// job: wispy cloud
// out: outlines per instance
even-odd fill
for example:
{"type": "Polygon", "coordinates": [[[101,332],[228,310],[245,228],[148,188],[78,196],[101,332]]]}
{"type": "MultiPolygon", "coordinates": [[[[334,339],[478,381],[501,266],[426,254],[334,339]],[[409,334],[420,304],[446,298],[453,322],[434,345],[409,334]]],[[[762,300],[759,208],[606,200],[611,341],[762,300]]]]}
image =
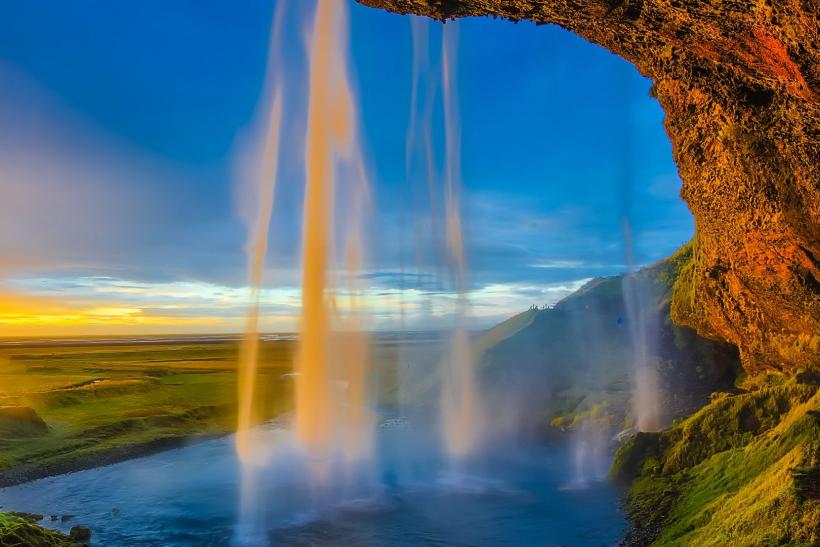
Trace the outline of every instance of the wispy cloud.
{"type": "MultiPolygon", "coordinates": [[[[138,334],[177,332],[240,332],[243,326],[248,298],[248,289],[196,282],[144,283],[105,277],[41,278],[6,281],[0,285],[0,335],[9,336],[15,335],[138,334]]],[[[401,288],[371,286],[356,293],[357,311],[368,318],[367,328],[382,330],[403,327],[417,329],[448,328],[457,307],[458,295],[452,291],[424,289],[419,287],[401,288]]],[[[498,283],[474,288],[468,292],[473,327],[487,327],[533,305],[553,304],[581,286],[586,280],[573,282],[539,285],[511,283],[498,283]]],[[[302,293],[297,285],[263,289],[260,296],[262,329],[267,331],[296,330],[302,293]]],[[[344,288],[335,295],[338,313],[347,314],[351,294],[344,288]]]]}
{"type": "Polygon", "coordinates": [[[199,191],[196,173],[128,142],[86,120],[28,78],[24,73],[0,62],[0,126],[0,243],[1,269],[6,277],[11,272],[66,272],[108,274],[144,279],[205,278],[227,280],[241,268],[238,227],[230,215],[214,215],[215,201],[199,191]]]}

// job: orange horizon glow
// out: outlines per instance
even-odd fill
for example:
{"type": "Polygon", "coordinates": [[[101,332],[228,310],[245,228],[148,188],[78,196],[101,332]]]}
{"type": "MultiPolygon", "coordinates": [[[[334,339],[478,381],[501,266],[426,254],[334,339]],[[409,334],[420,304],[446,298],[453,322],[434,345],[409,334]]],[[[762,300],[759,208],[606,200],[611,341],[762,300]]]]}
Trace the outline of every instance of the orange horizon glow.
{"type": "Polygon", "coordinates": [[[134,334],[138,333],[147,334],[149,329],[160,333],[172,329],[178,330],[182,327],[216,327],[227,326],[223,319],[213,317],[148,313],[142,308],[169,309],[174,306],[148,306],[122,303],[83,301],[18,292],[0,291],[0,337],[57,336],[61,335],[134,334]]]}

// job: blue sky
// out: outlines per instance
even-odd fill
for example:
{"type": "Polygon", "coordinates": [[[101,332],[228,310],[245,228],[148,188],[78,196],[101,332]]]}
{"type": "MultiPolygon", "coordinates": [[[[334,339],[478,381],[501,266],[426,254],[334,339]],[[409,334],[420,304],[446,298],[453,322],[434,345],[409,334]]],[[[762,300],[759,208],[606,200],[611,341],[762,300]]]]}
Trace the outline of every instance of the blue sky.
{"type": "MultiPolygon", "coordinates": [[[[245,290],[244,228],[237,213],[236,178],[259,127],[274,1],[254,0],[243,2],[148,0],[137,2],[8,0],[0,8],[0,292],[10,304],[0,311],[0,334],[236,331],[241,327],[245,290]],[[87,318],[74,323],[60,319],[66,316],[87,318]]],[[[491,324],[531,303],[552,303],[590,277],[620,273],[628,263],[621,222],[626,217],[632,230],[636,264],[647,264],[668,255],[692,236],[692,217],[678,196],[680,185],[658,103],[647,94],[651,83],[614,55],[556,27],[471,18],[458,24],[458,93],[462,130],[463,207],[473,310],[479,324],[491,324]]],[[[437,283],[424,282],[400,295],[400,272],[415,268],[414,226],[430,225],[422,198],[426,183],[406,174],[405,145],[411,103],[412,51],[410,19],[350,3],[350,69],[361,117],[362,147],[373,187],[374,207],[369,226],[368,280],[375,328],[397,326],[396,301],[410,301],[410,325],[420,328],[443,320],[448,296],[437,283]]],[[[273,221],[265,297],[266,329],[292,330],[298,309],[306,57],[313,2],[290,0],[278,57],[286,77],[284,145],[273,221]]],[[[439,23],[430,22],[435,75],[439,23]]],[[[436,148],[441,149],[441,130],[436,130],[436,148]]]]}

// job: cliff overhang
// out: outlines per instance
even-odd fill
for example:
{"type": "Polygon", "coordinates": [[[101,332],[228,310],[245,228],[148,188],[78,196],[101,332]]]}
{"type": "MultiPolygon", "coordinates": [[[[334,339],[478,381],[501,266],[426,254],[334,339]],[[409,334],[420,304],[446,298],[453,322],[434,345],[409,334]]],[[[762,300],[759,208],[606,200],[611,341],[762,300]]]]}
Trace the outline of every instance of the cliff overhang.
{"type": "Polygon", "coordinates": [[[471,16],[490,16],[562,26],[632,62],[643,75],[654,80],[652,91],[666,113],[665,126],[683,184],[681,194],[695,218],[696,230],[692,255],[675,288],[671,312],[674,322],[694,328],[705,337],[736,344],[747,372],[820,369],[820,91],[820,27],[816,3],[797,0],[749,3],[643,0],[357,0],[363,4],[399,13],[423,15],[440,20],[471,16]]]}

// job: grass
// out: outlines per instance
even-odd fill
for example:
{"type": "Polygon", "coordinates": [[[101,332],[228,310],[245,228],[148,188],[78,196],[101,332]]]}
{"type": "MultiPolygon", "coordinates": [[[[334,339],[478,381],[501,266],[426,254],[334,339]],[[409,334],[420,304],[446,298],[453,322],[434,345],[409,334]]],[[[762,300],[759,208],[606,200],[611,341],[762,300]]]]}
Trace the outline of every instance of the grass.
{"type": "MultiPolygon", "coordinates": [[[[184,339],[178,342],[132,343],[115,339],[105,345],[82,340],[73,345],[49,344],[34,340],[21,343],[0,343],[0,486],[40,477],[103,464],[183,444],[192,438],[216,436],[230,433],[236,428],[238,343],[232,341],[184,339]]],[[[266,420],[291,410],[293,401],[292,367],[295,342],[286,339],[262,342],[256,400],[260,401],[259,420],[266,420]]],[[[381,405],[394,402],[398,388],[399,353],[415,346],[429,348],[429,340],[406,340],[375,340],[371,349],[371,361],[375,363],[373,381],[377,385],[381,405]]]]}
{"type": "MultiPolygon", "coordinates": [[[[673,325],[669,318],[670,300],[691,294],[685,274],[691,266],[691,244],[674,256],[634,275],[634,285],[649,295],[639,311],[657,340],[650,358],[660,377],[661,398],[669,420],[709,404],[663,433],[637,433],[617,454],[612,477],[628,485],[629,515],[638,525],[632,536],[639,543],[654,542],[659,545],[810,545],[819,542],[820,508],[815,489],[820,469],[820,400],[816,385],[772,374],[743,378],[733,387],[739,364],[735,349],[700,338],[694,331],[673,325]]],[[[193,437],[227,434],[235,428],[237,344],[229,342],[202,343],[193,340],[174,343],[53,346],[38,344],[0,346],[0,407],[16,407],[12,412],[0,410],[0,484],[106,463],[179,444],[193,437]]],[[[495,388],[484,393],[491,409],[513,400],[535,413],[538,424],[568,430],[590,422],[609,432],[630,427],[630,344],[622,277],[595,279],[552,309],[527,311],[473,338],[482,384],[495,388]]],[[[371,360],[377,364],[373,377],[381,405],[389,406],[405,399],[424,405],[436,391],[436,363],[447,340],[427,338],[414,340],[384,340],[373,345],[371,360]]],[[[265,401],[261,420],[291,410],[293,341],[275,341],[262,343],[258,400],[265,401]]],[[[0,514],[0,546],[3,541],[10,517],[0,514]]]]}
{"type": "Polygon", "coordinates": [[[531,309],[514,316],[483,332],[475,339],[475,350],[478,355],[495,346],[504,340],[508,339],[524,329],[530,326],[538,314],[538,310],[531,309]]]}
{"type": "Polygon", "coordinates": [[[817,476],[820,466],[820,389],[815,385],[803,385],[791,379],[777,385],[763,386],[750,392],[716,397],[710,404],[664,433],[637,435],[618,452],[612,472],[614,478],[630,483],[628,494],[629,513],[643,539],[652,539],[655,545],[817,545],[820,540],[820,502],[816,491],[806,489],[796,476],[817,476]]]}
{"type": "MultiPolygon", "coordinates": [[[[29,409],[48,426],[40,430],[23,418],[4,420],[0,412],[0,482],[11,483],[29,478],[123,458],[131,453],[169,446],[194,436],[208,436],[229,433],[235,426],[237,345],[231,342],[172,344],[49,346],[0,346],[0,406],[29,409]],[[23,436],[19,432],[27,427],[35,430],[23,436]]],[[[263,344],[260,380],[260,400],[265,401],[261,415],[267,419],[291,408],[291,382],[287,375],[291,370],[292,342],[276,341],[263,344]]]]}

